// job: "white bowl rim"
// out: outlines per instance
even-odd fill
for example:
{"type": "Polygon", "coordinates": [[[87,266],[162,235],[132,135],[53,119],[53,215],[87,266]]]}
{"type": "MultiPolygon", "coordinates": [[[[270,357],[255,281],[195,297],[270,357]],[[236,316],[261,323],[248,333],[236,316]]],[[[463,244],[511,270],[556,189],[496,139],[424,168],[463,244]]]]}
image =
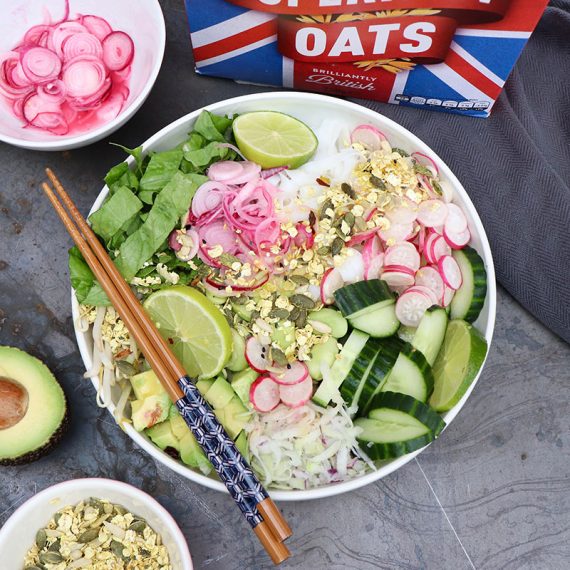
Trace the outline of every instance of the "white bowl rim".
{"type": "MultiPolygon", "coordinates": [[[[191,122],[205,109],[214,113],[230,105],[236,105],[258,99],[268,100],[285,98],[329,102],[334,101],[341,107],[355,110],[373,120],[380,120],[409,141],[416,148],[434,158],[441,172],[451,183],[454,191],[460,195],[462,205],[469,211],[481,242],[482,256],[486,265],[488,282],[487,296],[488,312],[487,325],[483,333],[488,345],[485,359],[474,381],[461,399],[444,417],[447,428],[463,407],[478,381],[483,370],[491,348],[496,316],[496,283],[493,257],[486,233],[476,209],[463,186],[443,160],[424,142],[404,127],[380,113],[352,102],[321,94],[298,92],[278,91],[251,94],[223,100],[193,111],[166,126],[143,143],[143,151],[160,140],[164,136],[181,125],[191,122]]],[[[413,459],[430,445],[391,461],[374,471],[362,476],[342,482],[305,490],[270,490],[271,497],[277,501],[299,501],[319,499],[352,491],[379,480],[395,471],[413,459]]],[[[140,433],[136,431],[130,423],[123,422],[121,427],[127,434],[132,439],[155,459],[187,479],[214,490],[227,492],[225,485],[220,481],[204,475],[185,466],[162,451],[140,433]]],[[[75,328],[76,337],[84,364],[90,364],[90,357],[85,335],[75,328]]],[[[104,186],[95,201],[89,213],[96,211],[101,205],[107,194],[108,188],[104,186]]],[[[72,288],[72,313],[75,324],[79,316],[79,306],[72,288]]],[[[129,157],[125,160],[129,165],[133,164],[135,158],[129,157]]],[[[91,377],[92,385],[97,388],[97,378],[91,377]]]]}
{"type": "Polygon", "coordinates": [[[42,141],[30,141],[6,135],[0,132],[0,141],[24,149],[43,151],[57,151],[81,147],[97,142],[126,123],[140,108],[152,90],[162,66],[166,44],[166,25],[163,12],[159,0],[152,0],[157,9],[157,21],[160,25],[158,51],[159,55],[144,87],[136,98],[111,121],[104,124],[96,129],[68,137],[63,137],[42,141]]]}
{"type": "Polygon", "coordinates": [[[20,518],[35,508],[37,503],[46,496],[51,496],[65,490],[76,490],[81,491],[92,486],[97,486],[101,489],[116,489],[126,494],[136,497],[150,506],[169,527],[177,543],[184,567],[188,570],[193,570],[193,564],[187,541],[175,519],[158,501],[145,492],[129,484],[120,481],[104,478],[93,477],[68,480],[51,486],[32,496],[16,509],[0,529],[0,540],[14,531],[21,522],[20,518]]]}

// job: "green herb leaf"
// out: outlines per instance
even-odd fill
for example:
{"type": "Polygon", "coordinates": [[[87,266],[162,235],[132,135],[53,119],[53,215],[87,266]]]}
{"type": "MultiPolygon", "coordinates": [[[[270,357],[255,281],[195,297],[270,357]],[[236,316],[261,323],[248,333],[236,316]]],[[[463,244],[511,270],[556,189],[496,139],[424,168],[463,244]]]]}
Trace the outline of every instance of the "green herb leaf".
{"type": "Polygon", "coordinates": [[[226,117],[214,115],[208,111],[204,110],[199,116],[194,126],[194,131],[203,136],[206,140],[211,141],[227,142],[225,135],[227,130],[231,127],[233,120],[226,117]]]}
{"type": "Polygon", "coordinates": [[[143,176],[140,181],[140,190],[145,191],[158,192],[164,188],[178,170],[182,159],[183,153],[182,149],[176,149],[157,153],[152,156],[143,176]]]}

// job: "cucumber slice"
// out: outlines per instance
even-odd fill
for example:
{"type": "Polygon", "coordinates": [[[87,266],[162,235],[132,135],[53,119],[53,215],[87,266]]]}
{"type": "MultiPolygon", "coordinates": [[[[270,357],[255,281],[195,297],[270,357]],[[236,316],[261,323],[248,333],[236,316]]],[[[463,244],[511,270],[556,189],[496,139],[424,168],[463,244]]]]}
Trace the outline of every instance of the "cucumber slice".
{"type": "Polygon", "coordinates": [[[433,373],[435,382],[434,391],[429,402],[436,411],[447,411],[459,402],[477,375],[485,359],[487,348],[487,342],[480,332],[467,322],[460,320],[451,320],[447,328],[443,345],[433,367],[433,373]]]}
{"type": "Polygon", "coordinates": [[[238,372],[247,368],[248,364],[245,358],[245,341],[235,329],[231,329],[233,345],[232,351],[230,359],[226,365],[226,368],[234,372],[238,372]]]}
{"type": "Polygon", "coordinates": [[[405,342],[412,343],[414,337],[417,330],[417,327],[412,327],[401,325],[397,332],[398,337],[405,342]]]}
{"type": "Polygon", "coordinates": [[[341,338],[346,335],[348,328],[348,322],[339,311],[331,308],[323,308],[319,310],[309,313],[307,319],[310,325],[312,320],[318,323],[322,323],[331,329],[330,334],[336,338],[341,338]]]}
{"type": "Polygon", "coordinates": [[[376,359],[381,349],[380,342],[374,339],[369,339],[356,359],[349,372],[342,384],[340,390],[341,395],[347,406],[350,407],[354,404],[358,403],[361,393],[376,359]]]}
{"type": "Polygon", "coordinates": [[[379,460],[396,458],[421,448],[433,441],[441,431],[445,425],[442,419],[428,406],[406,395],[388,392],[377,395],[374,401],[374,408],[370,413],[368,418],[359,418],[353,423],[363,430],[356,438],[362,442],[361,448],[371,459],[379,460]]]}
{"type": "Polygon", "coordinates": [[[446,424],[439,414],[427,404],[419,401],[410,396],[401,393],[383,392],[376,396],[371,403],[369,417],[375,418],[379,409],[385,408],[397,410],[404,412],[413,417],[424,425],[433,433],[434,437],[438,436],[444,428],[446,424]]]}
{"type": "Polygon", "coordinates": [[[328,377],[322,381],[319,387],[313,397],[313,401],[317,404],[326,407],[334,396],[338,393],[338,389],[349,372],[353,364],[369,339],[369,335],[355,329],[350,335],[330,370],[328,377]]]}
{"type": "Polygon", "coordinates": [[[385,282],[378,279],[361,281],[348,285],[339,289],[334,293],[335,303],[345,317],[349,317],[380,302],[389,301],[394,301],[394,296],[385,282]]]}
{"type": "Polygon", "coordinates": [[[245,305],[236,303],[232,303],[232,310],[242,319],[247,322],[250,322],[252,317],[253,311],[246,309],[245,305]]]}
{"type": "Polygon", "coordinates": [[[377,338],[383,338],[391,336],[398,330],[400,323],[396,316],[394,300],[391,303],[380,307],[369,313],[354,317],[349,317],[350,324],[355,328],[367,333],[371,336],[377,338]]]}
{"type": "Polygon", "coordinates": [[[314,346],[310,354],[310,360],[305,362],[309,370],[309,373],[314,380],[322,380],[323,376],[321,366],[324,362],[330,369],[333,365],[339,350],[336,338],[331,337],[325,342],[314,346]]]}
{"type": "Polygon", "coordinates": [[[385,382],[381,388],[381,392],[392,392],[410,395],[419,401],[426,402],[433,391],[434,385],[434,380],[431,368],[423,354],[409,344],[405,343],[396,361],[385,382]]]}
{"type": "Polygon", "coordinates": [[[458,264],[462,275],[463,281],[461,286],[456,292],[450,304],[450,315],[451,319],[462,319],[468,322],[474,322],[478,317],[483,307],[487,291],[487,275],[484,263],[482,259],[476,251],[470,247],[466,247],[461,250],[455,250],[452,255],[458,264]]]}
{"type": "Polygon", "coordinates": [[[372,368],[366,379],[366,381],[362,387],[358,403],[359,411],[359,415],[364,415],[368,405],[372,400],[375,395],[379,393],[396,362],[403,344],[402,342],[395,338],[381,344],[381,349],[375,360],[372,368]]]}
{"type": "Polygon", "coordinates": [[[424,355],[429,365],[433,365],[443,343],[444,338],[448,323],[448,318],[445,309],[439,307],[433,306],[426,311],[419,324],[413,337],[411,344],[424,355]]]}

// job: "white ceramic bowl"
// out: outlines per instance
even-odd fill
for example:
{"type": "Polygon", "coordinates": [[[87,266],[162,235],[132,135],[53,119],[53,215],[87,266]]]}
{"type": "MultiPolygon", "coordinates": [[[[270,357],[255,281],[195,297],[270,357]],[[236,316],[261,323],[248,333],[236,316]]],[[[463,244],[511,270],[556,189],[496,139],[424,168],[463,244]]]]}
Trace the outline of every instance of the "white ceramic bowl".
{"type": "Polygon", "coordinates": [[[187,543],[178,525],[169,513],[155,500],[145,493],[127,484],[113,480],[97,478],[87,478],[68,481],[51,487],[35,495],[17,509],[0,530],[0,540],[1,566],[2,570],[22,570],[25,555],[34,543],[36,532],[47,524],[55,513],[66,506],[76,504],[91,497],[108,500],[124,507],[129,511],[144,518],[155,531],[160,534],[168,550],[173,570],[192,570],[193,566],[187,543]]]}
{"type": "MultiPolygon", "coordinates": [[[[432,158],[438,165],[441,178],[450,184],[455,194],[455,202],[461,205],[467,217],[472,236],[472,245],[482,257],[486,265],[488,277],[488,290],[484,308],[474,325],[483,333],[490,347],[494,328],[496,308],[496,286],[493,259],[485,231],[475,208],[461,184],[441,159],[423,142],[407,130],[393,121],[375,112],[353,103],[331,97],[313,94],[289,92],[251,94],[210,105],[206,108],[215,113],[227,114],[240,113],[257,110],[274,110],[288,113],[304,121],[311,126],[333,117],[344,117],[354,124],[367,123],[374,125],[386,134],[392,145],[406,150],[422,152],[432,158]]],[[[376,471],[345,482],[309,490],[271,491],[274,500],[295,501],[327,497],[356,489],[386,476],[407,463],[422,451],[420,450],[384,464],[376,471]]],[[[184,477],[210,488],[222,491],[226,488],[220,481],[203,475],[179,463],[157,447],[145,436],[137,431],[129,424],[124,424],[123,429],[136,443],[156,459],[184,477]]],[[[201,110],[197,110],[167,126],[144,143],[144,151],[159,151],[172,148],[184,140],[201,110]]],[[[79,348],[87,370],[92,367],[91,335],[76,331],[79,348]]],[[[454,419],[464,405],[475,386],[479,374],[468,391],[457,405],[443,416],[448,425],[454,419]]],[[[100,207],[108,191],[105,186],[95,202],[92,212],[100,207]]],[[[73,314],[76,322],[78,315],[77,299],[72,295],[73,314]]],[[[96,387],[97,379],[92,379],[96,387]]]]}
{"type": "MultiPolygon", "coordinates": [[[[72,149],[88,145],[107,136],[119,128],[131,118],[141,106],[149,94],[157,78],[163,59],[166,35],[164,18],[158,0],[70,0],[70,18],[80,14],[92,14],[105,18],[114,30],[122,30],[130,35],[135,45],[135,55],[132,66],[132,73],[129,85],[130,94],[120,113],[114,120],[81,134],[60,136],[36,129],[26,129],[22,127],[22,122],[14,116],[5,99],[0,96],[0,140],[13,145],[34,150],[53,151],[72,149]]],[[[0,20],[0,53],[9,51],[21,41],[25,32],[34,25],[45,23],[45,10],[48,9],[53,21],[63,17],[65,0],[10,0],[2,5],[2,16],[0,20]]]]}

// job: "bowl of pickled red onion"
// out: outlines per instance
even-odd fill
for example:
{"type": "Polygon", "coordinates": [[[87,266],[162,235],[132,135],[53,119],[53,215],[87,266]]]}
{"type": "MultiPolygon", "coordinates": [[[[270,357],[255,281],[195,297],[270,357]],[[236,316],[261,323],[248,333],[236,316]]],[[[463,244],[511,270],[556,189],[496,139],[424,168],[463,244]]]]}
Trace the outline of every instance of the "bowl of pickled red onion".
{"type": "Polygon", "coordinates": [[[165,22],[158,0],[11,0],[8,7],[3,8],[0,23],[0,140],[16,146],[37,150],[64,150],[85,146],[108,136],[132,117],[144,102],[153,87],[162,63],[165,45],[165,22]]]}

